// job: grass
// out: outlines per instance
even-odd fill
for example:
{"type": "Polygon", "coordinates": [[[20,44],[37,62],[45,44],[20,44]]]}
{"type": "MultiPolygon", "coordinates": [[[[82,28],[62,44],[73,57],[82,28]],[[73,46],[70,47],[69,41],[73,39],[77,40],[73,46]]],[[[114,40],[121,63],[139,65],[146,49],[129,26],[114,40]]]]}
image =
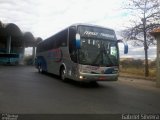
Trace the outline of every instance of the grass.
{"type": "MultiPolygon", "coordinates": [[[[122,75],[129,76],[133,76],[140,77],[144,77],[145,72],[144,74],[144,68],[121,68],[120,71],[120,75],[124,76],[122,75]]],[[[150,67],[149,72],[149,77],[147,78],[155,79],[156,77],[156,69],[154,68],[151,69],[150,67]]]]}

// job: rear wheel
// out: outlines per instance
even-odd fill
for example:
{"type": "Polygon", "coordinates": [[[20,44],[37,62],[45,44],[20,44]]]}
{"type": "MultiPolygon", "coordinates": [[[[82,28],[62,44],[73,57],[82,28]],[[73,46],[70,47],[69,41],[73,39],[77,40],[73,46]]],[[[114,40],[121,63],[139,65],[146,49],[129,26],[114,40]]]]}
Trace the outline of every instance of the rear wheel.
{"type": "Polygon", "coordinates": [[[38,65],[38,72],[41,73],[43,72],[42,67],[41,65],[38,65]]]}

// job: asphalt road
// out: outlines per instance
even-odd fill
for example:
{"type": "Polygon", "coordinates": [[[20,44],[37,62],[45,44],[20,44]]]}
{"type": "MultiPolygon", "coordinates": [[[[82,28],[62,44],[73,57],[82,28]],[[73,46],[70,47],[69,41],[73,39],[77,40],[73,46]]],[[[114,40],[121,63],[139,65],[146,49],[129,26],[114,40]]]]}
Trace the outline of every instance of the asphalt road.
{"type": "Polygon", "coordinates": [[[42,74],[38,73],[34,67],[30,66],[0,66],[0,113],[32,113],[37,114],[44,113],[42,114],[59,113],[86,113],[84,114],[91,113],[102,113],[100,114],[107,113],[160,113],[160,88],[155,88],[155,82],[149,82],[141,80],[137,80],[125,78],[121,78],[116,82],[98,82],[98,84],[81,84],[77,82],[71,81],[65,83],[58,79],[58,77],[53,75],[47,74],[42,74]]]}

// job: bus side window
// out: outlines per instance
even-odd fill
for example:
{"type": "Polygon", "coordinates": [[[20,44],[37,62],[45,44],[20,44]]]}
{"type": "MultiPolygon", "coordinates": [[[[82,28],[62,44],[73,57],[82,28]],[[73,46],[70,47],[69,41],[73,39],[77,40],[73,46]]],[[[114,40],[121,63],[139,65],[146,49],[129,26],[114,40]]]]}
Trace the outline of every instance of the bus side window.
{"type": "Polygon", "coordinates": [[[62,33],[61,46],[63,47],[67,46],[67,41],[68,33],[68,29],[65,29],[62,33]]]}
{"type": "Polygon", "coordinates": [[[76,27],[70,27],[69,30],[69,48],[70,56],[72,61],[77,62],[77,55],[76,52],[77,54],[76,47],[76,43],[75,45],[76,40],[75,42],[76,31],[76,27]]]}
{"type": "Polygon", "coordinates": [[[62,34],[57,35],[56,38],[56,46],[59,47],[63,47],[67,46],[67,37],[68,29],[65,29],[65,30],[60,33],[62,34]]]}

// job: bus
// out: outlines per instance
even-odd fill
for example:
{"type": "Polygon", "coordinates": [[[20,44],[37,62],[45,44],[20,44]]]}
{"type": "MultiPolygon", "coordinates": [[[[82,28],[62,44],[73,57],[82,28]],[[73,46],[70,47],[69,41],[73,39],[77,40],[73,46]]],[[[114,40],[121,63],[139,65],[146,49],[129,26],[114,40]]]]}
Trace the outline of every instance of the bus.
{"type": "Polygon", "coordinates": [[[8,53],[7,54],[6,49],[1,48],[0,51],[0,64],[7,65],[18,65],[20,56],[19,54],[13,51],[10,52],[12,53],[8,53]]]}
{"type": "Polygon", "coordinates": [[[14,53],[8,54],[7,53],[3,54],[0,53],[0,63],[3,64],[14,65],[18,65],[19,59],[19,54],[14,53]]]}
{"type": "Polygon", "coordinates": [[[97,81],[116,81],[118,80],[119,68],[119,50],[118,45],[119,41],[124,43],[124,53],[127,54],[128,50],[128,45],[123,42],[122,40],[117,40],[115,32],[113,29],[111,29],[95,25],[85,24],[74,24],[41,42],[37,45],[36,54],[36,61],[35,63],[36,67],[40,73],[42,72],[46,72],[54,74],[60,76],[60,79],[64,81],[68,78],[73,80],[80,81],[96,82],[97,81]]]}

